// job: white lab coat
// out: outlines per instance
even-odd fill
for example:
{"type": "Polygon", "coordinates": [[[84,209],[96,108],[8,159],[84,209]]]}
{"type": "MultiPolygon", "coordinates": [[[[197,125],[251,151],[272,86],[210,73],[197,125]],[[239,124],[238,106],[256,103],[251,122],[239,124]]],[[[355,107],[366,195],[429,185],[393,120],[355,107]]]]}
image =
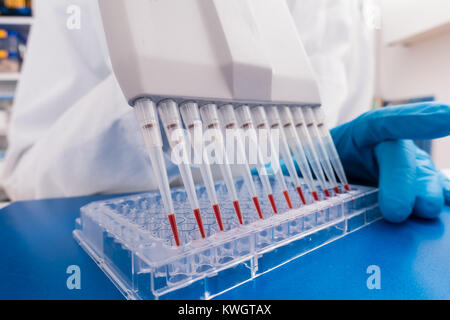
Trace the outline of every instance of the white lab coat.
{"type": "MultiPolygon", "coordinates": [[[[35,0],[35,20],[29,40],[27,54],[16,96],[9,133],[10,147],[6,156],[3,180],[3,186],[12,200],[77,196],[102,193],[122,193],[157,189],[157,185],[152,178],[150,165],[133,111],[123,96],[111,69],[102,28],[97,2],[92,0],[35,0]],[[66,27],[68,17],[67,8],[74,3],[81,8],[81,30],[71,30],[66,27]]],[[[348,120],[360,113],[369,106],[372,86],[370,67],[372,54],[369,40],[357,7],[359,0],[287,0],[300,29],[300,33],[319,80],[322,100],[334,124],[348,120]]],[[[176,167],[168,164],[169,176],[175,179],[176,167]]]]}

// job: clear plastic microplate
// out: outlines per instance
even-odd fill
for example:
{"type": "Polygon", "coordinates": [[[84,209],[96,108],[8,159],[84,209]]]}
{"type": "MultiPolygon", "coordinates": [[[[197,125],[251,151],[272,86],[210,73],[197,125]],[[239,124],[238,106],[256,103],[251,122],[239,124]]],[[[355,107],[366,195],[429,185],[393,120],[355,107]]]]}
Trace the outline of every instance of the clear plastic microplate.
{"type": "MultiPolygon", "coordinates": [[[[274,179],[270,180],[279,210],[277,215],[273,213],[269,202],[264,196],[264,190],[259,179],[254,176],[255,184],[264,214],[264,220],[259,219],[253,207],[253,203],[241,181],[236,184],[245,224],[240,227],[224,184],[216,185],[225,231],[221,232],[218,227],[204,186],[197,186],[197,193],[204,218],[204,226],[208,237],[201,239],[183,188],[171,189],[182,246],[176,248],[159,193],[153,192],[92,203],[81,209],[81,216],[76,222],[74,237],[118,288],[127,299],[211,299],[234,287],[272,270],[321,246],[380,219],[377,201],[377,189],[352,185],[352,191],[318,202],[313,202],[310,193],[306,192],[309,204],[302,206],[298,197],[293,198],[294,209],[289,210],[281,192],[281,187],[274,179]]],[[[290,192],[295,192],[294,185],[289,183],[290,192]]]]}

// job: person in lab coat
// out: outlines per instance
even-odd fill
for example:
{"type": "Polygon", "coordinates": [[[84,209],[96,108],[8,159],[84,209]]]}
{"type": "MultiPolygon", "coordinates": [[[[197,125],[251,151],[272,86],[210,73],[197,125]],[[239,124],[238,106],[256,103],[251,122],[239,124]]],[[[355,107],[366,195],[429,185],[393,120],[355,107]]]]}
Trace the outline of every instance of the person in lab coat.
{"type": "MultiPolygon", "coordinates": [[[[6,158],[3,180],[3,185],[12,200],[81,196],[92,194],[133,192],[158,189],[156,183],[151,177],[150,165],[134,112],[123,96],[111,68],[97,1],[87,0],[35,0],[35,19],[28,43],[28,51],[16,95],[9,135],[10,146],[6,158]],[[70,24],[78,9],[80,21],[70,24]]],[[[368,110],[371,103],[373,83],[373,54],[371,36],[372,30],[365,25],[361,15],[361,1],[310,0],[298,1],[287,0],[319,81],[322,101],[333,125],[342,124],[368,110]]],[[[176,166],[168,164],[169,178],[176,179],[176,166]]]]}

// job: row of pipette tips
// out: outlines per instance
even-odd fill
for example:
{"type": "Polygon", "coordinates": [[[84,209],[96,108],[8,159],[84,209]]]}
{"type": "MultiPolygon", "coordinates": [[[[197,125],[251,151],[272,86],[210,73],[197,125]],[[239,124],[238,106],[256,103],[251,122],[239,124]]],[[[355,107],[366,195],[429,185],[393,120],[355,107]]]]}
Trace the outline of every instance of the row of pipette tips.
{"type": "MultiPolygon", "coordinates": [[[[236,110],[232,104],[226,104],[218,108],[216,104],[206,104],[200,107],[194,102],[185,102],[178,105],[174,100],[168,99],[160,101],[157,108],[152,100],[145,98],[137,101],[135,105],[138,117],[155,174],[176,245],[181,245],[164,161],[162,159],[162,138],[157,114],[159,114],[171,148],[178,147],[188,148],[184,138],[172,134],[175,130],[183,129],[181,117],[190,136],[191,148],[196,148],[194,136],[197,130],[203,130],[203,125],[209,129],[217,129],[218,141],[223,141],[222,128],[250,130],[280,128],[280,140],[281,154],[303,205],[308,204],[293,162],[291,152],[293,152],[302,175],[315,201],[320,201],[315,181],[312,176],[309,163],[326,197],[332,197],[329,188],[329,184],[337,195],[340,191],[334,173],[330,168],[332,159],[340,162],[333,144],[327,148],[323,145],[332,140],[327,129],[320,132],[318,128],[326,128],[320,115],[316,124],[312,109],[308,109],[304,118],[300,107],[294,107],[296,117],[291,116],[290,107],[267,107],[259,106],[251,108],[246,105],[237,106],[236,110]],[[316,145],[310,138],[316,138],[316,145]],[[326,142],[322,143],[319,138],[323,138],[326,142]]],[[[187,162],[181,162],[178,166],[199,231],[202,238],[206,236],[190,167],[187,162]]],[[[201,163],[200,170],[220,232],[224,230],[223,222],[210,167],[208,163],[201,163]]],[[[226,158],[219,166],[240,225],[244,222],[229,163],[226,158]]],[[[240,171],[259,218],[265,219],[255,188],[248,162],[244,162],[240,171]]],[[[259,176],[273,212],[277,214],[278,210],[269,180],[266,174],[258,170],[259,176]]],[[[275,162],[275,177],[283,187],[283,195],[290,209],[294,209],[279,163],[275,162]]],[[[346,191],[351,191],[341,164],[332,163],[346,191]]],[[[240,152],[246,152],[239,138],[237,144],[240,152]]],[[[262,156],[258,147],[258,162],[263,163],[262,156]]],[[[271,150],[275,149],[272,135],[270,141],[271,150]]]]}

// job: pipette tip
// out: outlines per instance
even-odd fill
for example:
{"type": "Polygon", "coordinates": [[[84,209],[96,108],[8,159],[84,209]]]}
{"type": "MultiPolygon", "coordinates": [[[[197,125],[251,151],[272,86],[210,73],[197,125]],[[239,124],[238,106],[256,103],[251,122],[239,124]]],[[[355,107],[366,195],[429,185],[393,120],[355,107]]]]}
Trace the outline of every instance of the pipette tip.
{"type": "Polygon", "coordinates": [[[349,185],[347,183],[346,185],[345,183],[344,188],[346,191],[351,191],[351,189],[349,185]]]}
{"type": "Polygon", "coordinates": [[[204,228],[202,220],[201,215],[200,209],[195,209],[193,211],[197,224],[199,228],[200,233],[203,239],[204,238],[206,237],[204,228]]]}
{"type": "Polygon", "coordinates": [[[329,198],[330,196],[331,198],[331,194],[329,190],[327,189],[325,189],[324,192],[325,196],[329,198]]]}
{"type": "Polygon", "coordinates": [[[297,187],[296,188],[298,193],[303,204],[306,205],[307,203],[304,195],[303,192],[302,188],[299,186],[297,187]]]}
{"type": "Polygon", "coordinates": [[[337,186],[332,189],[334,190],[336,194],[339,194],[340,192],[339,186],[338,188],[337,186]]]}
{"type": "Polygon", "coordinates": [[[293,209],[292,203],[288,192],[287,190],[284,190],[283,193],[284,196],[288,205],[289,209],[293,209]]]}
{"type": "Polygon", "coordinates": [[[233,205],[238,218],[240,224],[243,225],[243,219],[239,203],[240,202],[236,200],[236,201],[233,202],[233,205]]]}
{"type": "Polygon", "coordinates": [[[212,206],[213,211],[215,215],[216,219],[217,222],[220,230],[223,231],[224,231],[223,223],[222,221],[220,209],[218,204],[216,204],[212,206]]]}
{"type": "Polygon", "coordinates": [[[177,224],[176,223],[176,219],[174,214],[169,214],[171,215],[168,215],[169,222],[171,227],[174,239],[177,246],[180,246],[180,240],[178,232],[177,224]]]}
{"type": "Polygon", "coordinates": [[[253,197],[252,199],[256,209],[258,213],[258,215],[260,219],[263,219],[263,216],[261,208],[258,197],[253,197]]]}
{"type": "Polygon", "coordinates": [[[272,207],[274,213],[276,214],[278,213],[276,205],[273,194],[268,194],[268,198],[272,207]]]}
{"type": "Polygon", "coordinates": [[[319,196],[317,191],[313,191],[312,194],[313,197],[315,201],[320,201],[319,196]]]}

